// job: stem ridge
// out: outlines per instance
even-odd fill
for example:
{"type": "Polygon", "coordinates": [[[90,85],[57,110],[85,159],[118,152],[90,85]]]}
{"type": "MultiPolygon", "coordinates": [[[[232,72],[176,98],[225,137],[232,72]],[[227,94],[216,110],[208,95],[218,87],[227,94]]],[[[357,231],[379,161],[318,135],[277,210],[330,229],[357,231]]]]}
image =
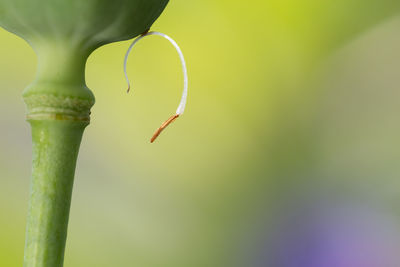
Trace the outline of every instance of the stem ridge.
{"type": "Polygon", "coordinates": [[[27,119],[30,120],[43,120],[47,119],[58,120],[86,121],[89,122],[90,120],[90,109],[94,104],[94,100],[88,99],[84,99],[70,96],[50,94],[32,94],[23,98],[25,102],[28,110],[27,119]]]}

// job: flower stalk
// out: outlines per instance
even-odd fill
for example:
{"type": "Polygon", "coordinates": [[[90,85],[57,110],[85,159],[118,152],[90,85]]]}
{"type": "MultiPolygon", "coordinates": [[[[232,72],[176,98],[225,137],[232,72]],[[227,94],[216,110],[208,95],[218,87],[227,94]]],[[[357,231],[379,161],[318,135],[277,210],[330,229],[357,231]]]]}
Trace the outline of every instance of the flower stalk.
{"type": "Polygon", "coordinates": [[[87,124],[87,122],[58,119],[31,119],[30,122],[32,129],[33,151],[33,164],[29,207],[28,211],[24,260],[24,267],[49,267],[62,266],[64,255],[71,198],[76,162],[83,131],[87,124]]]}
{"type": "Polygon", "coordinates": [[[28,109],[27,121],[31,124],[33,149],[33,164],[26,234],[24,261],[24,267],[54,267],[63,265],[63,261],[74,176],[78,153],[84,129],[89,123],[90,109],[94,103],[94,96],[85,85],[84,76],[85,59],[75,52],[68,53],[67,49],[60,48],[55,49],[48,49],[38,52],[38,70],[36,80],[24,91],[24,99],[28,109]],[[57,52],[57,57],[51,55],[57,52]]]}
{"type": "Polygon", "coordinates": [[[84,130],[90,121],[90,109],[94,103],[94,96],[85,83],[85,68],[86,60],[93,51],[105,44],[134,38],[149,29],[162,12],[169,0],[56,0],[0,0],[0,26],[26,40],[35,51],[38,57],[38,69],[35,81],[22,93],[28,110],[27,119],[32,127],[33,159],[32,178],[27,222],[24,267],[62,267],[67,233],[68,220],[75,169],[79,148],[84,130]]]}

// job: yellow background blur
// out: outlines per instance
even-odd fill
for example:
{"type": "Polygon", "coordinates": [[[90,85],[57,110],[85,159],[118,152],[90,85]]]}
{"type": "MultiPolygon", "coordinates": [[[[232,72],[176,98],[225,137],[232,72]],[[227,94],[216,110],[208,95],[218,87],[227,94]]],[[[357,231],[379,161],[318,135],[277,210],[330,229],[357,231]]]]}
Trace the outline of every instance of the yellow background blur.
{"type": "MultiPolygon", "coordinates": [[[[152,29],[169,34],[181,47],[187,60],[189,77],[189,95],[186,113],[166,130],[154,144],[149,144],[149,138],[160,123],[174,112],[180,98],[182,78],[178,57],[173,47],[162,38],[153,37],[143,40],[131,53],[128,64],[129,75],[133,83],[132,93],[127,96],[122,64],[129,41],[110,44],[95,51],[88,60],[86,74],[88,86],[96,96],[91,125],[85,131],[76,173],[65,259],[65,266],[216,267],[252,267],[258,242],[273,228],[269,223],[281,213],[285,203],[293,201],[296,195],[309,195],[318,200],[327,190],[337,197],[345,195],[352,199],[368,199],[375,204],[384,206],[391,215],[400,209],[399,157],[400,37],[400,2],[388,0],[255,0],[249,1],[221,0],[187,1],[171,1],[152,29]]],[[[0,28],[0,266],[9,267],[22,265],[31,158],[30,128],[24,120],[25,111],[20,92],[34,79],[36,60],[33,50],[21,39],[0,28]]]]}

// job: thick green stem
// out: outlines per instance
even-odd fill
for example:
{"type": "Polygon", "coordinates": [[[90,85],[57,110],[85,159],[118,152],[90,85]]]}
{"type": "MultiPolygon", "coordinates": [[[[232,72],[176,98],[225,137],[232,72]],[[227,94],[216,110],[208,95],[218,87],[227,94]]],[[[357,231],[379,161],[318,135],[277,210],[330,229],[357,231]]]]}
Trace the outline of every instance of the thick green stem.
{"type": "Polygon", "coordinates": [[[29,267],[57,267],[63,265],[63,260],[71,198],[74,176],[76,161],[83,131],[87,123],[64,120],[31,120],[33,143],[33,169],[27,226],[26,239],[24,262],[24,266],[29,267]]]}
{"type": "Polygon", "coordinates": [[[75,168],[82,135],[85,128],[89,123],[90,108],[94,103],[94,96],[85,85],[84,72],[86,56],[81,53],[58,46],[51,46],[37,50],[39,62],[36,80],[24,91],[24,99],[28,109],[27,117],[32,127],[33,155],[33,165],[29,207],[28,212],[24,261],[24,267],[59,267],[63,266],[64,253],[75,168]]]}
{"type": "Polygon", "coordinates": [[[125,0],[111,1],[101,0],[0,0],[0,26],[5,28],[23,38],[33,47],[38,57],[38,69],[36,79],[24,92],[24,99],[28,109],[28,119],[32,127],[34,154],[31,195],[29,208],[24,267],[58,267],[62,266],[75,165],[83,130],[89,122],[90,109],[94,102],[94,97],[85,84],[85,65],[87,57],[97,48],[108,43],[132,38],[148,30],[167,5],[168,0],[125,0]]]}

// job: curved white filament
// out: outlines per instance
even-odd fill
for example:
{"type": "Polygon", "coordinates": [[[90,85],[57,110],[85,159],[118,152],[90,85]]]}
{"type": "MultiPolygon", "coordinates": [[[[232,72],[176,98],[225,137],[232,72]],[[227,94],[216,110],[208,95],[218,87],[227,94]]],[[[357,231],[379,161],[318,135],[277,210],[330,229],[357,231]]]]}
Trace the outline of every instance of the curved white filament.
{"type": "Polygon", "coordinates": [[[177,115],[180,115],[184,113],[185,108],[187,100],[188,88],[188,80],[186,64],[183,54],[179,46],[178,45],[172,38],[165,34],[158,32],[152,31],[144,34],[135,39],[129,47],[126,53],[124,60],[124,70],[125,76],[128,86],[128,92],[130,88],[130,83],[127,72],[127,63],[128,57],[134,45],[140,41],[142,39],[147,36],[154,35],[158,35],[163,37],[169,41],[176,49],[179,55],[181,61],[184,79],[184,86],[182,95],[181,100],[177,109],[176,112],[177,115]]]}

